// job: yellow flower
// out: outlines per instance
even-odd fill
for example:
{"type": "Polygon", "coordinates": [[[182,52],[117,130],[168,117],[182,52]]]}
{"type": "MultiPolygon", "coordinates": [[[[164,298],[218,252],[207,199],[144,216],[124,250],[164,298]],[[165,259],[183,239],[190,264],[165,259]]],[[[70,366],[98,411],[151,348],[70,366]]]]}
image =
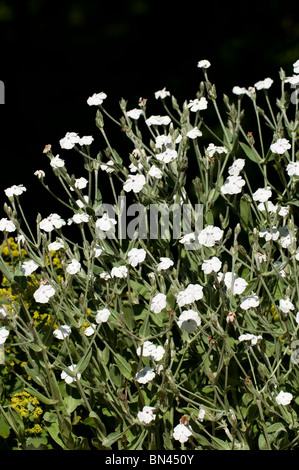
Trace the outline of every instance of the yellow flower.
{"type": "Polygon", "coordinates": [[[39,424],[35,424],[32,428],[28,428],[26,429],[26,433],[31,434],[38,434],[42,433],[42,428],[39,424]]]}
{"type": "MultiPolygon", "coordinates": [[[[9,258],[9,261],[11,261],[11,257],[14,259],[19,259],[20,255],[22,257],[27,255],[26,250],[25,251],[22,247],[20,251],[19,250],[19,245],[15,242],[13,237],[9,237],[7,241],[8,241],[8,245],[5,240],[3,244],[0,248],[2,249],[2,256],[5,258],[9,258]]],[[[9,264],[9,263],[10,262],[6,263],[9,264]]]]}
{"type": "Polygon", "coordinates": [[[279,316],[277,312],[276,307],[273,305],[272,305],[269,310],[269,312],[267,310],[265,313],[266,316],[270,311],[270,313],[273,315],[273,319],[274,321],[278,321],[279,320],[279,316]]]}
{"type": "Polygon", "coordinates": [[[35,327],[36,327],[43,322],[44,322],[44,326],[51,326],[52,322],[51,320],[51,316],[47,314],[43,314],[39,313],[36,309],[33,314],[34,323],[35,327]]]}
{"type": "Polygon", "coordinates": [[[42,432],[42,429],[40,425],[37,421],[40,420],[43,413],[43,411],[37,398],[33,396],[26,392],[22,392],[20,393],[16,393],[11,399],[11,405],[13,409],[17,412],[24,421],[25,433],[38,434],[42,432]],[[32,422],[35,421],[33,428],[32,426],[32,422]]]}
{"type": "Polygon", "coordinates": [[[36,407],[33,413],[34,418],[36,419],[40,417],[41,414],[42,416],[43,411],[41,407],[36,407]]]}

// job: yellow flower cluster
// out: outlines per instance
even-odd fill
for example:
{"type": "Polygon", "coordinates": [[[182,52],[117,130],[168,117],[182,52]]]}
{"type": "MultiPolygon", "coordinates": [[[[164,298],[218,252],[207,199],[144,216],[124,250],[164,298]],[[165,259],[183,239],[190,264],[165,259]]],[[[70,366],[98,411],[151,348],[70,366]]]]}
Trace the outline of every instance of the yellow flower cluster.
{"type": "Polygon", "coordinates": [[[20,256],[22,257],[27,255],[26,250],[22,248],[19,248],[19,244],[15,242],[13,237],[9,237],[6,243],[6,239],[0,247],[0,252],[2,249],[2,256],[7,259],[6,260],[7,264],[10,264],[11,258],[15,260],[16,259],[18,260],[20,256]]]}
{"type": "Polygon", "coordinates": [[[44,326],[48,327],[52,325],[52,323],[51,316],[45,313],[41,313],[36,310],[36,312],[35,310],[32,317],[33,317],[35,327],[36,327],[42,323],[44,322],[44,326]]]}
{"type": "Polygon", "coordinates": [[[38,422],[33,423],[34,421],[38,421],[41,417],[43,413],[43,411],[37,398],[32,396],[26,392],[15,393],[11,399],[11,403],[12,408],[16,411],[25,422],[25,432],[28,434],[39,434],[42,432],[42,428],[38,422]]]}
{"type": "MultiPolygon", "coordinates": [[[[13,294],[12,291],[11,287],[9,287],[9,284],[5,277],[2,278],[2,284],[1,282],[2,287],[0,289],[0,297],[2,297],[6,299],[8,299],[9,298],[13,303],[17,298],[18,296],[13,294]]],[[[8,308],[8,305],[5,306],[8,308]]]]}
{"type": "Polygon", "coordinates": [[[265,313],[266,316],[270,311],[271,315],[272,313],[273,319],[274,321],[278,321],[279,320],[279,316],[276,311],[276,309],[274,305],[272,305],[269,310],[269,312],[267,310],[265,313]]]}
{"type": "MultiPolygon", "coordinates": [[[[58,269],[62,269],[62,266],[61,261],[59,255],[55,251],[51,251],[50,253],[51,255],[53,267],[57,268],[58,269]]],[[[50,264],[49,260],[48,259],[48,264],[50,264]]]]}

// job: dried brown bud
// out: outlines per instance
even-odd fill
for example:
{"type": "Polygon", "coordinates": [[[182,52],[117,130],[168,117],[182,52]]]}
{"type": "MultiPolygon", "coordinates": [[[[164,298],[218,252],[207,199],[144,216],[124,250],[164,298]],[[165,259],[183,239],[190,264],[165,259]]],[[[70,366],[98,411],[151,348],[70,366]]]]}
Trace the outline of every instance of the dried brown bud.
{"type": "Polygon", "coordinates": [[[49,153],[47,152],[51,151],[51,146],[52,145],[48,144],[44,147],[43,153],[49,153]]]}
{"type": "Polygon", "coordinates": [[[229,313],[226,318],[227,323],[233,323],[236,317],[236,314],[233,312],[229,312],[229,313]]]}

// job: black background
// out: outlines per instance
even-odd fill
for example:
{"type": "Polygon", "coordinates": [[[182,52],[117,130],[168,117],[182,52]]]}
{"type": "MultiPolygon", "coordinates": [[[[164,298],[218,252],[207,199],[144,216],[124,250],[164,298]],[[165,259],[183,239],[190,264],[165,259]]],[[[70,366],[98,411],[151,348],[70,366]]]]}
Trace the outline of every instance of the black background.
{"type": "Polygon", "coordinates": [[[59,141],[69,130],[84,135],[99,135],[94,122],[96,108],[87,106],[86,99],[94,93],[105,91],[108,96],[105,105],[110,112],[120,116],[119,102],[122,97],[129,101],[128,109],[136,107],[140,96],[154,100],[154,92],[165,86],[179,100],[194,99],[201,76],[197,63],[200,59],[208,59],[212,64],[209,73],[210,78],[217,86],[218,94],[230,94],[234,85],[249,86],[267,77],[279,80],[279,68],[283,67],[288,75],[292,75],[292,65],[299,57],[299,13],[297,3],[278,1],[240,2],[144,0],[102,1],[89,0],[77,1],[0,0],[1,79],[5,84],[6,103],[0,107],[1,132],[0,147],[1,168],[0,177],[0,205],[7,200],[3,190],[13,184],[24,184],[28,190],[23,200],[32,205],[31,215],[40,212],[45,217],[51,209],[51,199],[40,186],[33,172],[40,168],[51,174],[47,158],[42,152],[45,144],[52,144],[54,156],[58,153],[67,160],[79,158],[71,152],[60,149],[59,141]]]}

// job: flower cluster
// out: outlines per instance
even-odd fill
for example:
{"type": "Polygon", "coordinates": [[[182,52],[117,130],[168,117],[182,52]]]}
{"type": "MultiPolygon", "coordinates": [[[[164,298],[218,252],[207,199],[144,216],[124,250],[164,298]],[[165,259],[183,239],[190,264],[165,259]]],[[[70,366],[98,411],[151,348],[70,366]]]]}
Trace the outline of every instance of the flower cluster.
{"type": "MultiPolygon", "coordinates": [[[[274,113],[269,99],[274,81],[268,77],[248,88],[234,86],[232,99],[224,95],[225,114],[219,105],[215,86],[209,80],[211,63],[205,58],[196,65],[204,77],[199,90],[180,105],[165,87],[153,94],[161,111],[153,111],[146,97],[130,107],[124,99],[120,101],[121,117],[115,120],[103,107],[109,99],[104,91],[87,97],[87,105],[95,110],[99,137],[68,132],[57,143],[59,154],[48,144],[44,149],[53,177],[59,180],[66,195],[63,208],[36,215],[36,227],[29,226],[21,203],[27,188],[21,183],[5,189],[5,214],[0,220],[3,242],[0,249],[0,263],[2,275],[0,296],[1,392],[1,409],[4,417],[24,448],[31,442],[63,449],[180,449],[294,449],[298,442],[296,431],[299,410],[296,398],[298,377],[296,347],[299,319],[298,175],[298,116],[284,89],[285,84],[298,84],[299,64],[295,61],[293,78],[280,72],[282,96],[274,104],[279,108],[274,113]],[[129,148],[116,149],[108,134],[106,119],[111,119],[128,139],[129,148]],[[84,174],[69,174],[68,157],[76,151],[83,161],[84,174]],[[21,433],[19,417],[32,422],[31,441],[21,433]],[[242,116],[250,111],[257,120],[257,131],[252,131],[242,116]],[[207,121],[214,110],[220,125],[213,131],[207,121]],[[160,217],[147,219],[145,215],[150,209],[157,209],[160,217]],[[266,99],[267,110],[262,110],[259,101],[266,99]],[[34,434],[41,434],[40,441],[32,440],[34,434]],[[43,403],[47,409],[44,413],[38,402],[43,403]]],[[[37,170],[35,174],[42,185],[53,195],[44,170],[37,170]]],[[[9,432],[5,424],[0,426],[0,434],[9,432]]]]}

